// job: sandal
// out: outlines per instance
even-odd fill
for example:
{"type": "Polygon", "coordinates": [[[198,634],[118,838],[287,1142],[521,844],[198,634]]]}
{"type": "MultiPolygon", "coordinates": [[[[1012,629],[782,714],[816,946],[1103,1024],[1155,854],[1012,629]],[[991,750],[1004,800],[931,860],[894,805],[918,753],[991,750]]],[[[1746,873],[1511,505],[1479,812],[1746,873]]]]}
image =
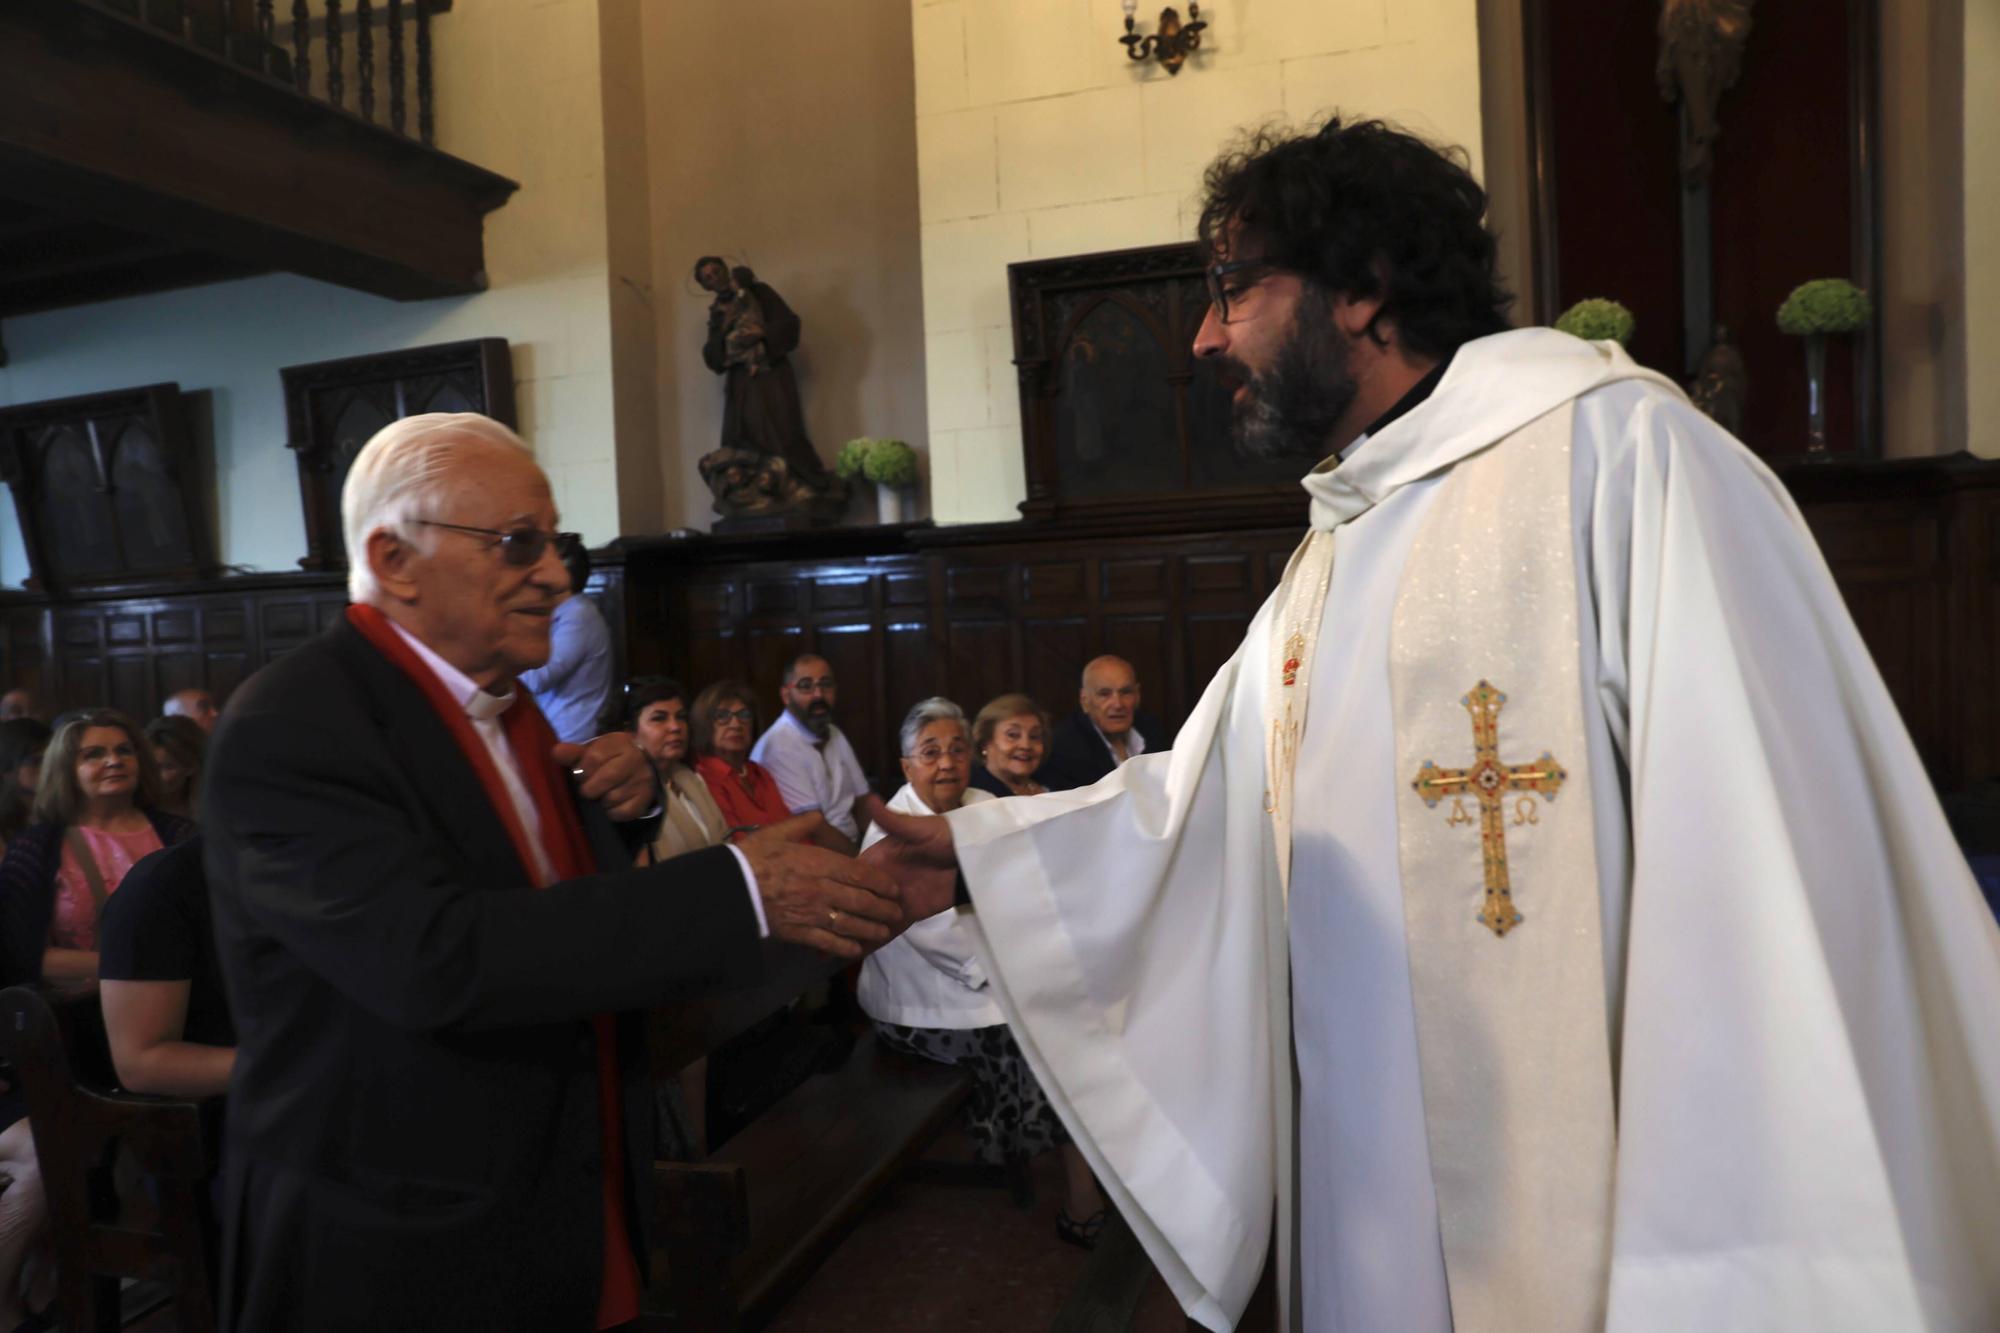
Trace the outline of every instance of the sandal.
{"type": "Polygon", "coordinates": [[[1071,1217],[1065,1208],[1059,1208],[1056,1220],[1056,1234],[1060,1241],[1087,1250],[1094,1250],[1107,1221],[1107,1209],[1101,1208],[1085,1220],[1079,1221],[1071,1217]]]}

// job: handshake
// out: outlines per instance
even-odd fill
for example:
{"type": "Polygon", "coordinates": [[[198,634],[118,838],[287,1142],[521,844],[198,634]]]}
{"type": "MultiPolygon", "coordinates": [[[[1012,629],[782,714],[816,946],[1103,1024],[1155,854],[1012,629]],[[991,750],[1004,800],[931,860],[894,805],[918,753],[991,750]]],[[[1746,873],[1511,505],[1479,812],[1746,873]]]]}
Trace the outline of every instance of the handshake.
{"type": "Polygon", "coordinates": [[[885,835],[858,858],[786,839],[779,831],[753,835],[738,844],[754,871],[772,936],[842,958],[858,959],[894,938],[909,925],[953,906],[958,865],[947,820],[939,816],[908,816],[890,810],[872,794],[863,800],[862,811],[885,835]]]}
{"type": "MultiPolygon", "coordinates": [[[[771,935],[843,958],[858,959],[892,939],[909,924],[950,908],[955,895],[957,863],[948,823],[943,817],[901,815],[871,792],[856,809],[885,834],[857,859],[795,841],[797,820],[778,825],[739,844],[756,877],[771,935]]],[[[629,734],[617,731],[583,744],[558,744],[552,753],[558,763],[571,771],[581,797],[601,802],[613,819],[634,819],[659,802],[657,778],[629,734]]]]}

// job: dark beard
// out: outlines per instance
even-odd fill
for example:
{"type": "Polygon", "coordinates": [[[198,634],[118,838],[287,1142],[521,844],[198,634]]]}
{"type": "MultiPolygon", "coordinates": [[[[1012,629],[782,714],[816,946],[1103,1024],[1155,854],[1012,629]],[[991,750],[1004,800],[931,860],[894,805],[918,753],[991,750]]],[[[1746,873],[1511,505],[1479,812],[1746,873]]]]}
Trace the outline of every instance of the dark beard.
{"type": "Polygon", "coordinates": [[[1331,435],[1358,395],[1358,385],[1349,368],[1347,346],[1323,300],[1308,291],[1296,306],[1292,333],[1280,347],[1270,370],[1262,376],[1251,375],[1240,364],[1224,358],[1223,367],[1247,386],[1246,396],[1233,410],[1234,444],[1239,456],[1253,460],[1293,458],[1317,460],[1325,454],[1331,435]]]}

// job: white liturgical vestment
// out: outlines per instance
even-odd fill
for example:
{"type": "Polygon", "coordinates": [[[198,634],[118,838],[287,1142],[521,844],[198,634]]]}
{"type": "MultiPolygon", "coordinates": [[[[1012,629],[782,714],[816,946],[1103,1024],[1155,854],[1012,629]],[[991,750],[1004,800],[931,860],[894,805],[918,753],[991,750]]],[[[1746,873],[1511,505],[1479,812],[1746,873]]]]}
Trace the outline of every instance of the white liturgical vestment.
{"type": "Polygon", "coordinates": [[[985,804],[950,815],[991,988],[1046,1091],[1169,1285],[1199,1321],[1231,1328],[1251,1293],[1277,1225],[1288,1325],[1318,1333],[1541,1333],[2000,1328],[2000,941],[1887,694],[1781,483],[1667,385],[1609,346],[1528,329],[1466,344],[1430,398],[1307,479],[1325,594],[1317,621],[1294,633],[1281,588],[1198,704],[1171,753],[1137,758],[1089,789],[985,804]],[[1273,766],[1294,688],[1302,706],[1289,762],[1273,766]]]}

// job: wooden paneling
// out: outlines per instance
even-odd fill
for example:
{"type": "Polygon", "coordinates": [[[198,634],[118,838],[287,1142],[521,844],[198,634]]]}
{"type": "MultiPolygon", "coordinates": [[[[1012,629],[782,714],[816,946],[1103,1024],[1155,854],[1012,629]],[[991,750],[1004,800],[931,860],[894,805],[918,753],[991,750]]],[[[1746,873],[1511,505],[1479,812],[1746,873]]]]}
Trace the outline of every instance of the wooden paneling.
{"type": "MultiPolygon", "coordinates": [[[[135,585],[54,603],[28,594],[0,594],[0,658],[5,683],[33,686],[49,711],[109,704],[143,719],[156,715],[166,697],[183,688],[205,687],[222,703],[257,670],[321,633],[337,621],[348,602],[343,574],[238,575],[195,583],[135,585]]],[[[624,570],[616,556],[598,552],[588,594],[597,601],[613,631],[614,653],[623,662],[624,570]]]]}
{"type": "MultiPolygon", "coordinates": [[[[1151,520],[1138,533],[1035,524],[631,544],[627,554],[631,601],[663,608],[653,624],[631,626],[634,659],[653,654],[696,689],[721,667],[750,676],[767,711],[775,706],[778,672],[791,653],[808,646],[829,655],[842,682],[838,718],[878,787],[896,786],[895,733],[902,714],[919,699],[940,693],[972,712],[997,694],[1022,689],[1058,716],[1074,707],[1079,669],[1092,656],[1113,651],[1136,664],[1149,708],[1177,727],[1219,669],[1239,647],[1253,615],[1281,576],[1299,529],[1272,524],[1229,531],[1164,531],[1151,520]],[[765,588],[746,605],[732,590],[765,588]]],[[[2000,661],[2000,466],[1957,460],[1797,467],[1786,472],[1923,756],[1942,786],[2000,772],[2000,707],[1992,701],[1993,664],[2000,661]]]]}
{"type": "MultiPolygon", "coordinates": [[[[1075,695],[1079,684],[1080,665],[1088,660],[1088,621],[1079,616],[1065,619],[1037,619],[1024,622],[1022,666],[1019,678],[1020,688],[1038,700],[1051,701],[1075,695]]],[[[967,705],[974,712],[985,699],[1006,691],[996,680],[996,687],[987,692],[981,700],[967,705]]]]}
{"type": "MultiPolygon", "coordinates": [[[[897,786],[896,729],[904,712],[919,699],[940,693],[972,712],[997,694],[1023,689],[1056,715],[1074,708],[1079,668],[1093,655],[1116,651],[1139,668],[1147,707],[1177,727],[1238,644],[1299,535],[1295,527],[1113,535],[1021,523],[969,529],[850,530],[807,536],[633,542],[598,561],[590,587],[634,673],[669,672],[693,691],[726,674],[748,679],[767,722],[777,709],[780,671],[801,650],[826,655],[841,682],[837,717],[878,787],[897,786]]],[[[1813,528],[1856,621],[1935,779],[1945,788],[2000,774],[2000,707],[1994,700],[2000,633],[2000,466],[1962,458],[1793,468],[1782,473],[1813,528]]],[[[346,590],[336,575],[247,575],[194,586],[137,588],[54,604],[29,594],[0,594],[0,658],[8,682],[35,686],[52,708],[112,702],[149,716],[172,689],[200,683],[224,700],[256,668],[302,643],[341,614],[346,590]]]]}
{"type": "Polygon", "coordinates": [[[1024,690],[1057,716],[1075,707],[1080,668],[1091,658],[1110,651],[1135,662],[1149,708],[1177,721],[1236,642],[1223,643],[1214,626],[1237,637],[1269,585],[1262,576],[1266,555],[1281,562],[1297,538],[1288,530],[1129,539],[1094,537],[1037,538],[1028,524],[988,529],[998,540],[930,545],[893,532],[881,539],[889,549],[858,561],[849,542],[834,554],[774,560],[766,553],[798,545],[756,536],[706,544],[634,545],[627,555],[632,600],[642,602],[657,592],[664,610],[655,630],[632,626],[634,658],[655,654],[696,689],[724,659],[750,679],[767,714],[776,704],[779,672],[795,652],[811,649],[828,657],[841,683],[836,717],[876,785],[886,792],[901,782],[895,738],[903,714],[920,699],[943,694],[971,713],[999,694],[1024,690]],[[740,609],[727,590],[740,585],[753,591],[740,609]],[[1190,616],[1206,617],[1207,629],[1191,629],[1190,616]],[[717,646],[717,639],[735,644],[736,658],[717,646]]]}
{"type": "Polygon", "coordinates": [[[1808,521],[1836,577],[1849,610],[1918,747],[1936,770],[1946,765],[1960,770],[1962,762],[1947,758],[1959,748],[1960,704],[1950,694],[1957,666],[1949,649],[1953,567],[1949,544],[1953,499],[1948,495],[1901,502],[1828,503],[1809,510],[1808,521]]]}

